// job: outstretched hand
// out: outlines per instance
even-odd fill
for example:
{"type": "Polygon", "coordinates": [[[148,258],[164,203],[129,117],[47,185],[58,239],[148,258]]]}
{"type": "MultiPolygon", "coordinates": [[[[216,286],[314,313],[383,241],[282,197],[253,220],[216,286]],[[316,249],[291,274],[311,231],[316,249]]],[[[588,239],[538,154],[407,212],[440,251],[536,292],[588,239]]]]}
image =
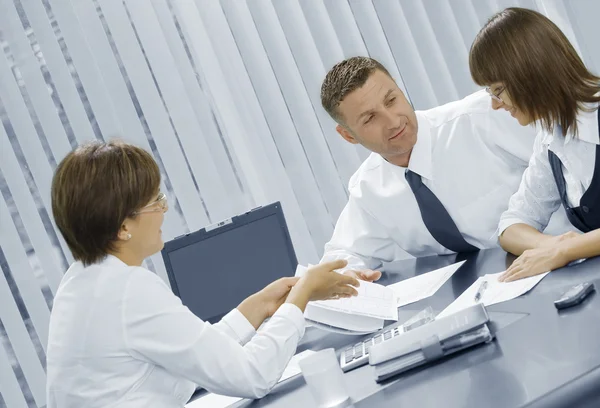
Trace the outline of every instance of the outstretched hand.
{"type": "Polygon", "coordinates": [[[367,269],[365,270],[348,270],[344,272],[345,275],[353,277],[357,279],[365,281],[372,282],[379,280],[382,274],[380,271],[367,269]]]}

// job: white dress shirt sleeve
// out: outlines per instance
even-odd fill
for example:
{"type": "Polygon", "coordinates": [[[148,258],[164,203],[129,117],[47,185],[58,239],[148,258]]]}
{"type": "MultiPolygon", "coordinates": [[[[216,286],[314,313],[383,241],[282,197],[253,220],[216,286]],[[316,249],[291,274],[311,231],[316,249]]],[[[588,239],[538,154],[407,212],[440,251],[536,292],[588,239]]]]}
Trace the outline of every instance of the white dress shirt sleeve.
{"type": "Polygon", "coordinates": [[[254,329],[241,313],[235,310],[227,315],[217,328],[195,316],[170,290],[159,277],[139,267],[131,274],[125,293],[122,311],[124,341],[133,357],[161,366],[172,373],[183,377],[215,393],[240,397],[261,398],[275,385],[295,351],[299,340],[304,332],[304,318],[302,312],[294,305],[284,304],[253,338],[254,329]]]}
{"type": "Polygon", "coordinates": [[[498,233],[499,237],[507,228],[514,224],[521,223],[527,224],[542,232],[548,224],[553,213],[557,211],[561,203],[560,197],[548,158],[548,147],[542,143],[545,133],[541,132],[536,139],[534,145],[534,151],[531,157],[528,168],[524,172],[522,180],[518,190],[510,199],[508,209],[501,215],[498,233]]]}
{"type": "Polygon", "coordinates": [[[245,344],[257,333],[252,325],[238,309],[233,309],[217,323],[212,326],[216,328],[233,339],[241,345],[245,344]]]}
{"type": "Polygon", "coordinates": [[[387,229],[374,217],[362,207],[356,198],[351,195],[337,222],[332,238],[325,246],[325,252],[321,261],[323,262],[341,259],[347,260],[348,265],[340,271],[351,270],[375,269],[381,266],[383,262],[389,262],[393,260],[406,258],[406,254],[389,235],[387,229]]]}
{"type": "Polygon", "coordinates": [[[474,121],[475,125],[483,126],[479,134],[487,136],[490,142],[497,147],[494,153],[508,161],[514,162],[515,166],[526,166],[530,160],[533,153],[533,147],[537,131],[530,126],[522,126],[507,112],[500,111],[486,113],[483,117],[484,121],[474,121]]]}

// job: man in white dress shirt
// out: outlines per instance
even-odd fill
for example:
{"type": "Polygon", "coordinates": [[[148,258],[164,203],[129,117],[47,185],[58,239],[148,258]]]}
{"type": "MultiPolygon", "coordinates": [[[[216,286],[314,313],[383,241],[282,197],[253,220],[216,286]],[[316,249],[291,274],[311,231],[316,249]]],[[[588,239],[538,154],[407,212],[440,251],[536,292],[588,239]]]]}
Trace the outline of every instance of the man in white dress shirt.
{"type": "Polygon", "coordinates": [[[339,217],[333,236],[325,248],[324,260],[347,259],[347,270],[361,271],[359,277],[369,280],[378,278],[379,273],[371,271],[383,263],[405,258],[467,251],[498,246],[497,227],[500,216],[507,208],[510,197],[517,189],[532,152],[535,133],[533,129],[521,127],[506,113],[492,112],[489,95],[484,91],[479,91],[461,100],[425,111],[415,111],[386,69],[376,60],[365,57],[353,57],[333,66],[322,84],[321,97],[323,106],[338,124],[337,131],[348,142],[362,145],[372,152],[349,181],[349,201],[339,217]],[[427,195],[418,200],[413,190],[427,195]]]}

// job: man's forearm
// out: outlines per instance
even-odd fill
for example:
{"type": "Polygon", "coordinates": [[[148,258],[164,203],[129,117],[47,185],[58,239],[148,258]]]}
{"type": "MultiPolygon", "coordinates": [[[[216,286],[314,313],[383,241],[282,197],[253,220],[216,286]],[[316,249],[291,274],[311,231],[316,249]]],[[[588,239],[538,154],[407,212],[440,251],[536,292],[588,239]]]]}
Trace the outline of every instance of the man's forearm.
{"type": "Polygon", "coordinates": [[[531,226],[523,223],[518,223],[510,226],[504,231],[499,238],[499,242],[504,250],[515,255],[520,256],[524,251],[541,246],[546,239],[551,238],[551,236],[542,233],[531,226]]]}

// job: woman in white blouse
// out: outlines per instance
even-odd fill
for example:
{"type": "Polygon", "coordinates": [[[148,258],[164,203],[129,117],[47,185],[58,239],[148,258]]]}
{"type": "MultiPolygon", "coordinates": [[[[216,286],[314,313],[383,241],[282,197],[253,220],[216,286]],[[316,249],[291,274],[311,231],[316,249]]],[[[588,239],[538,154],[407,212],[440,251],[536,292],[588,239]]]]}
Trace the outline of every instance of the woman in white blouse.
{"type": "MultiPolygon", "coordinates": [[[[166,195],[159,192],[160,174],[157,164],[145,150],[119,142],[96,142],[79,147],[67,155],[57,168],[52,184],[52,209],[56,222],[76,261],[65,274],[55,297],[50,322],[49,342],[47,352],[47,407],[183,407],[198,385],[217,393],[242,397],[261,398],[277,383],[304,332],[303,311],[308,301],[355,295],[358,283],[354,278],[333,271],[346,265],[343,261],[322,264],[309,270],[302,278],[282,278],[247,299],[215,325],[204,322],[191,313],[157,276],[141,266],[143,259],[162,249],[161,226],[168,207],[166,195]],[[269,320],[257,333],[258,328],[268,316],[269,320]]],[[[218,273],[218,271],[198,271],[202,273],[218,273]]]]}
{"type": "Polygon", "coordinates": [[[477,84],[488,87],[494,109],[506,109],[523,126],[532,125],[539,128],[533,154],[518,191],[510,199],[509,208],[501,217],[499,225],[500,243],[505,250],[519,256],[500,279],[510,281],[559,268],[575,260],[600,255],[600,155],[599,126],[600,78],[587,69],[571,44],[557,26],[544,16],[532,10],[517,8],[508,8],[493,16],[477,35],[470,52],[470,68],[472,77],[477,84]],[[550,236],[542,233],[552,214],[563,205],[571,222],[581,233],[570,232],[559,236],[550,236]]]}

